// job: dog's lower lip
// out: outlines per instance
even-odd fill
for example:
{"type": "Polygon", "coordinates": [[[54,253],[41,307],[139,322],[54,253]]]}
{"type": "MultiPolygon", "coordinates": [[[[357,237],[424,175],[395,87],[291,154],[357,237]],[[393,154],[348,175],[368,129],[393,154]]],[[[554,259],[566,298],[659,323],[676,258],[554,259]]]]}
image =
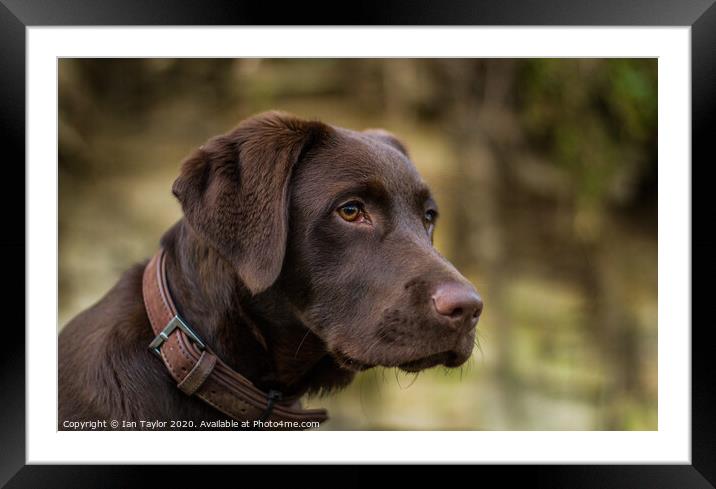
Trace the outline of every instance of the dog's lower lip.
{"type": "Polygon", "coordinates": [[[376,365],[393,366],[405,371],[413,373],[442,364],[450,368],[458,366],[465,362],[464,358],[461,359],[459,354],[453,351],[445,351],[429,355],[413,360],[397,364],[375,364],[365,363],[339,351],[334,351],[333,356],[343,368],[356,371],[366,370],[375,367],[376,365]]]}
{"type": "Polygon", "coordinates": [[[432,367],[441,363],[445,363],[448,367],[451,364],[456,363],[457,359],[455,354],[451,352],[441,352],[400,364],[398,368],[408,372],[417,372],[424,369],[432,367]]]}

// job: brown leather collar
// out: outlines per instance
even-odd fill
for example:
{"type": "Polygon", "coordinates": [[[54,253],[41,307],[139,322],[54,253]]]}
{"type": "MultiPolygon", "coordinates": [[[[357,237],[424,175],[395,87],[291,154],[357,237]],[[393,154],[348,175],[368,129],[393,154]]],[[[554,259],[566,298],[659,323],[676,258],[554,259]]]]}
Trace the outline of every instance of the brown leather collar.
{"type": "Polygon", "coordinates": [[[246,378],[226,365],[178,315],[167,285],[165,251],[161,248],[146,266],[143,277],[143,295],[145,307],[153,330],[156,336],[148,348],[160,357],[177,384],[178,388],[188,395],[195,395],[236,421],[251,421],[249,428],[256,428],[253,421],[270,421],[270,427],[288,429],[305,429],[304,421],[324,421],[328,419],[326,410],[302,410],[297,401],[292,406],[275,391],[266,393],[258,389],[246,378]]]}

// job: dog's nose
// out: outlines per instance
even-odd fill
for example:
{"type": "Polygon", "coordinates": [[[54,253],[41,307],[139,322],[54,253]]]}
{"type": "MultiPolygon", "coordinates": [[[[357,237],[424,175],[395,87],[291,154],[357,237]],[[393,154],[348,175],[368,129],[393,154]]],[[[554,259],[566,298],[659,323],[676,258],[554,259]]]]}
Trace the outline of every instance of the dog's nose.
{"type": "Polygon", "coordinates": [[[480,295],[476,292],[472,286],[456,282],[450,282],[439,285],[432,296],[433,304],[437,313],[442,316],[449,319],[451,325],[455,327],[466,326],[473,327],[483,309],[483,303],[480,295]]]}

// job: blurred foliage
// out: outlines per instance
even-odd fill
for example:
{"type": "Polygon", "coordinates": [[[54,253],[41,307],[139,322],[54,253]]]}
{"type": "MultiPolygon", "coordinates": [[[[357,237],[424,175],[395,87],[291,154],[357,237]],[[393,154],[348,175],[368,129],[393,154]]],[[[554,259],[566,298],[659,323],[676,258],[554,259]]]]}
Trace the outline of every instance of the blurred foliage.
{"type": "Polygon", "coordinates": [[[532,145],[549,157],[549,161],[567,170],[574,184],[574,193],[581,206],[591,210],[613,202],[623,202],[636,197],[634,186],[640,182],[648,164],[656,162],[656,136],[657,106],[656,63],[627,59],[616,59],[604,64],[592,59],[566,63],[556,59],[543,60],[531,60],[523,65],[518,87],[520,117],[532,145]]]}
{"type": "Polygon", "coordinates": [[[154,253],[160,234],[181,215],[169,191],[180,161],[190,150],[257,111],[277,109],[351,128],[385,127],[406,142],[415,163],[436,194],[442,212],[435,245],[472,280],[485,298],[486,308],[478,330],[480,348],[466,367],[457,370],[435,369],[414,376],[379,368],[360,375],[351,387],[333,397],[309,400],[309,404],[329,407],[333,418],[323,429],[586,429],[653,430],[657,428],[657,60],[647,59],[61,59],[59,72],[60,278],[60,325],[99,298],[129,265],[154,253]]]}

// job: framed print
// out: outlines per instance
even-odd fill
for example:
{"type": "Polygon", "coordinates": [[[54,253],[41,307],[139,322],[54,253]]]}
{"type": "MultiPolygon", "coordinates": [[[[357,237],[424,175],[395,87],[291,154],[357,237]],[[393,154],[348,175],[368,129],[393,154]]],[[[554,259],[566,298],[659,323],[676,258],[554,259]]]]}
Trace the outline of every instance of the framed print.
{"type": "Polygon", "coordinates": [[[3,246],[9,269],[7,304],[25,303],[19,327],[5,328],[3,375],[1,482],[9,487],[93,485],[96,479],[120,487],[165,476],[167,465],[181,477],[194,464],[461,464],[514,481],[521,478],[553,487],[715,487],[716,433],[708,325],[694,314],[693,252],[711,244],[692,226],[697,213],[710,213],[708,204],[694,199],[693,169],[707,166],[716,77],[716,9],[711,2],[510,4],[454,2],[451,8],[384,5],[359,10],[349,19],[291,9],[275,12],[253,5],[140,5],[65,0],[51,4],[2,0],[2,108],[9,183],[2,197],[8,211],[3,246]],[[126,463],[142,467],[129,474],[121,470],[126,463]]]}

